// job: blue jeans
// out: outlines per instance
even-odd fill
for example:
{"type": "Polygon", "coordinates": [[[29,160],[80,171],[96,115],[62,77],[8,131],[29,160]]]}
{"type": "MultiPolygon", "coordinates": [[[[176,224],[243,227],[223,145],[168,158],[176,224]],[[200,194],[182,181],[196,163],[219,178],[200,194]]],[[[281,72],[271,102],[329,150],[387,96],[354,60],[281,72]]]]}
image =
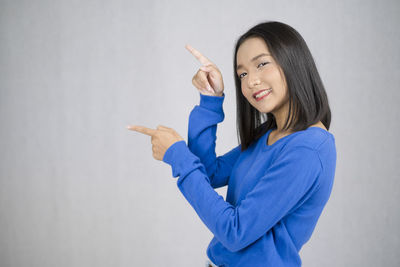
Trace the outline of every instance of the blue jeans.
{"type": "Polygon", "coordinates": [[[207,259],[205,263],[205,267],[218,267],[218,266],[214,264],[208,259],[207,259]]]}

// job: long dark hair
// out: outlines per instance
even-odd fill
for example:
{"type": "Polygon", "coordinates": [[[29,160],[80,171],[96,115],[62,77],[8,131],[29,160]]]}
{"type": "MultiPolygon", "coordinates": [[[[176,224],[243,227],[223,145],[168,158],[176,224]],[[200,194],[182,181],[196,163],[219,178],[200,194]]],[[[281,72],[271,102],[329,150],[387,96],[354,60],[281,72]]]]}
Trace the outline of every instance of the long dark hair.
{"type": "Polygon", "coordinates": [[[329,131],[331,119],[331,113],[326,92],[323,84],[310,51],[306,43],[299,33],[289,25],[275,21],[268,21],[256,25],[240,36],[236,43],[234,54],[234,75],[236,90],[237,114],[237,123],[238,139],[242,151],[246,149],[255,141],[269,130],[277,127],[275,119],[272,113],[261,113],[251,105],[243,95],[241,89],[241,82],[236,72],[237,64],[236,59],[238,48],[247,38],[254,37],[261,37],[265,42],[272,56],[281,68],[286,79],[288,89],[289,101],[289,112],[283,130],[291,129],[295,132],[306,129],[320,120],[329,131]]]}

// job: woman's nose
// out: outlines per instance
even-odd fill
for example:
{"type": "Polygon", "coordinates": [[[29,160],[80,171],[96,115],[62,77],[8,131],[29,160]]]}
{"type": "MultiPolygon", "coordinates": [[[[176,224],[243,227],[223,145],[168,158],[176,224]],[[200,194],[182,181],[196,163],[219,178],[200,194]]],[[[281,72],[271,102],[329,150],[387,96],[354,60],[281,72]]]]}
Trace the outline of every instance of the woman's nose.
{"type": "Polygon", "coordinates": [[[250,77],[249,80],[248,78],[249,84],[248,83],[249,87],[254,87],[260,84],[260,80],[258,76],[256,77],[257,76],[252,76],[254,77],[250,77]]]}

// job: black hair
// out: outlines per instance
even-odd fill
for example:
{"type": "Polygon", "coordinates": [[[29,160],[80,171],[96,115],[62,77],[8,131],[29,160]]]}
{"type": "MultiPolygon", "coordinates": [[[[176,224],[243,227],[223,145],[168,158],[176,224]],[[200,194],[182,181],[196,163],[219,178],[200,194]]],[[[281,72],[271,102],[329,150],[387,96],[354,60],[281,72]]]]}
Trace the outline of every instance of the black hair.
{"type": "Polygon", "coordinates": [[[236,71],[237,65],[236,58],[239,46],[247,39],[251,37],[261,37],[265,42],[271,55],[280,67],[285,77],[287,85],[289,101],[289,112],[283,129],[286,130],[290,129],[295,132],[306,129],[320,120],[328,130],[331,122],[331,113],[326,92],[313,58],[309,49],[305,41],[297,31],[289,25],[275,21],[270,21],[257,24],[240,36],[236,43],[234,54],[234,76],[236,91],[237,113],[237,126],[238,140],[241,145],[241,151],[246,149],[255,141],[269,130],[277,127],[273,113],[262,113],[253,107],[242,94],[241,83],[236,71]]]}

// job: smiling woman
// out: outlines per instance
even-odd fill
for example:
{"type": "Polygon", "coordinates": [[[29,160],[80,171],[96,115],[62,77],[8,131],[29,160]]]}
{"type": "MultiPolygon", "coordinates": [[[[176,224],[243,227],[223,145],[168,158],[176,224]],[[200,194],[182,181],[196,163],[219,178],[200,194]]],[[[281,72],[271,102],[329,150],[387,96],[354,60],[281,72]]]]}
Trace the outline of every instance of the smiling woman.
{"type": "MultiPolygon", "coordinates": [[[[248,103],[261,114],[272,114],[275,121],[277,129],[271,132],[269,140],[270,145],[277,140],[294,132],[283,128],[289,112],[289,96],[285,77],[281,68],[275,60],[270,54],[268,47],[262,37],[250,37],[242,43],[237,51],[237,62],[246,62],[237,64],[237,75],[240,81],[241,93],[247,100],[248,103]],[[253,57],[254,53],[257,55],[253,57]]],[[[325,126],[319,121],[311,126],[321,127],[326,130],[325,126]]]]}
{"type": "Polygon", "coordinates": [[[203,64],[191,80],[200,93],[200,104],[195,106],[189,115],[188,144],[171,128],[159,126],[157,130],[140,127],[132,128],[152,137],[153,155],[171,166],[173,177],[179,177],[176,185],[202,221],[215,236],[208,245],[206,266],[302,266],[299,251],[310,238],[325,205],[330,197],[336,168],[336,148],[334,136],[328,131],[331,117],[326,93],[308,48],[298,32],[288,25],[278,22],[266,22],[254,26],[237,40],[234,57],[234,72],[237,102],[237,121],[239,136],[239,144],[223,155],[216,157],[215,147],[217,124],[224,120],[223,102],[225,97],[222,75],[215,64],[190,45],[185,47],[203,64]],[[228,185],[226,200],[213,189],[228,185]]]}
{"type": "Polygon", "coordinates": [[[305,130],[309,127],[319,127],[325,130],[329,129],[331,118],[331,113],[326,92],[311,54],[304,40],[298,32],[288,25],[278,22],[270,22],[257,25],[241,36],[236,43],[234,59],[234,74],[236,89],[237,111],[237,123],[243,150],[269,130],[274,138],[278,139],[300,130],[305,130]],[[255,98],[254,94],[265,91],[270,91],[269,95],[264,92],[264,98],[255,98]]]}
{"type": "Polygon", "coordinates": [[[243,63],[239,63],[237,68],[238,76],[241,82],[241,92],[250,104],[261,113],[272,113],[279,126],[279,129],[281,129],[288,110],[288,100],[287,88],[285,78],[279,66],[271,56],[267,46],[263,39],[259,37],[252,37],[243,42],[237,52],[237,62],[245,62],[243,63]],[[253,57],[254,53],[258,56],[253,57]]]}

